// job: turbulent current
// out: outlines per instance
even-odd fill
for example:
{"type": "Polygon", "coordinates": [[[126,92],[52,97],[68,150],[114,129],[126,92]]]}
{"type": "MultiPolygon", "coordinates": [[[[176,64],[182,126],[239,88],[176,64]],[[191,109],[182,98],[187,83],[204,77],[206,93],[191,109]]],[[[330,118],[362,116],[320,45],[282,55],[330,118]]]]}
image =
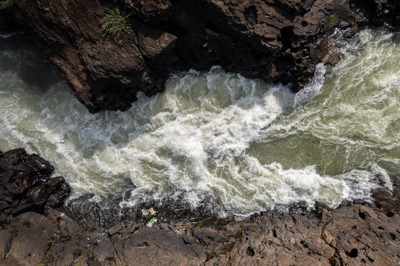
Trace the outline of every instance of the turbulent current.
{"type": "Polygon", "coordinates": [[[96,195],[95,199],[104,198],[116,200],[122,205],[132,206],[145,201],[180,197],[195,207],[207,198],[214,201],[215,211],[221,216],[234,215],[239,217],[270,208],[302,201],[311,207],[318,200],[334,207],[347,199],[370,200],[370,190],[379,186],[378,179],[391,188],[390,174],[398,174],[400,163],[399,135],[400,125],[400,36],[379,31],[363,30],[353,41],[341,46],[346,58],[325,76],[325,67],[319,64],[313,81],[301,92],[295,95],[288,86],[273,85],[257,80],[250,80],[215,67],[207,73],[192,71],[171,75],[166,84],[166,91],[150,98],[141,94],[128,112],[104,112],[92,115],[75,98],[56,70],[34,49],[28,38],[19,33],[0,35],[0,151],[23,147],[28,151],[37,153],[52,163],[56,169],[55,175],[63,175],[74,189],[73,198],[88,192],[96,195]]]}

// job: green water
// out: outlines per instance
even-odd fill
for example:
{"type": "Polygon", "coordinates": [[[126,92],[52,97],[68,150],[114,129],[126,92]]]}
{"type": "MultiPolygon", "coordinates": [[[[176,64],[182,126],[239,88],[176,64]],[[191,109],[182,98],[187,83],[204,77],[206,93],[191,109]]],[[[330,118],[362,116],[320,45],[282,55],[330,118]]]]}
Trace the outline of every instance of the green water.
{"type": "Polygon", "coordinates": [[[76,100],[55,69],[42,59],[29,43],[29,39],[20,35],[0,35],[0,150],[23,147],[30,152],[36,152],[56,166],[56,174],[64,176],[72,185],[75,197],[85,193],[94,193],[97,198],[106,197],[119,201],[121,205],[133,206],[139,202],[181,196],[195,207],[208,196],[215,200],[215,211],[222,216],[230,215],[243,216],[282,204],[304,201],[311,207],[315,201],[322,201],[333,207],[346,199],[370,199],[370,189],[378,186],[376,175],[390,188],[389,174],[397,174],[400,161],[399,136],[400,36],[377,31],[365,30],[357,35],[361,42],[351,41],[341,47],[346,58],[324,78],[325,67],[319,64],[314,81],[298,94],[294,95],[288,87],[268,84],[258,80],[248,80],[239,75],[227,73],[216,66],[206,74],[194,71],[172,75],[167,82],[165,92],[149,98],[141,94],[128,112],[104,112],[92,115],[76,100]]]}

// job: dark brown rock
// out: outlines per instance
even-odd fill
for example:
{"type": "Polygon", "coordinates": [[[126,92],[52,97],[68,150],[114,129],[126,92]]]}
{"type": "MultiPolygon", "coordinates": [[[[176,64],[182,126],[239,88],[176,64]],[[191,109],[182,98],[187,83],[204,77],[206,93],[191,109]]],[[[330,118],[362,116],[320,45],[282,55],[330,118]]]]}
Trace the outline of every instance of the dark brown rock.
{"type": "Polygon", "coordinates": [[[166,230],[150,229],[146,228],[135,234],[125,242],[122,251],[123,256],[128,265],[132,265],[133,262],[139,265],[171,265],[175,264],[186,265],[199,265],[205,260],[205,254],[198,254],[193,250],[194,246],[200,245],[192,241],[190,241],[187,235],[185,239],[170,230],[166,230]]]}
{"type": "Polygon", "coordinates": [[[400,196],[397,190],[393,191],[388,190],[387,188],[381,187],[382,188],[375,189],[372,194],[378,204],[390,215],[392,215],[388,213],[395,213],[400,214],[400,196]]]}
{"type": "Polygon", "coordinates": [[[159,265],[163,264],[196,265],[330,265],[396,265],[400,263],[400,237],[399,196],[397,190],[390,191],[384,187],[372,191],[377,203],[347,203],[334,210],[328,208],[323,204],[317,203],[314,211],[307,210],[301,203],[291,206],[288,212],[270,211],[252,215],[249,219],[238,221],[231,219],[219,219],[211,214],[205,201],[204,207],[194,210],[178,201],[152,202],[144,203],[136,209],[117,209],[111,212],[90,201],[91,195],[70,202],[69,212],[77,221],[49,206],[62,203],[63,196],[55,197],[57,204],[48,204],[53,195],[67,195],[66,184],[62,178],[48,178],[54,168],[47,162],[36,155],[27,155],[24,150],[20,149],[0,154],[0,180],[2,188],[0,200],[3,211],[0,235],[0,265],[121,265],[159,265]],[[156,210],[156,214],[143,216],[140,208],[151,208],[156,210]],[[150,229],[145,225],[153,217],[159,219],[150,229]],[[45,206],[40,213],[29,211],[35,206],[45,206]],[[13,184],[10,192],[8,184],[13,184]],[[8,215],[16,216],[11,219],[8,215]],[[104,230],[112,224],[111,228],[104,230]]]}
{"type": "Polygon", "coordinates": [[[87,230],[63,213],[51,208],[46,208],[44,215],[30,212],[19,215],[17,221],[0,231],[0,265],[7,265],[72,265],[139,265],[278,265],[397,265],[400,261],[400,217],[396,214],[389,216],[373,204],[349,204],[334,210],[322,209],[318,211],[301,211],[281,213],[276,211],[267,212],[257,215],[257,219],[234,222],[206,227],[184,222],[185,229],[180,231],[180,224],[158,222],[151,228],[145,227],[145,221],[137,221],[127,220],[119,223],[108,230],[87,230]]]}
{"type": "Polygon", "coordinates": [[[248,78],[260,78],[269,82],[275,81],[294,84],[294,89],[302,88],[312,76],[316,61],[310,57],[310,45],[316,46],[317,55],[313,57],[322,62],[334,64],[340,60],[341,56],[331,55],[331,46],[324,44],[320,45],[320,41],[333,33],[335,28],[352,29],[347,35],[352,36],[357,29],[356,16],[351,10],[348,1],[336,0],[249,1],[184,0],[116,1],[121,9],[132,10],[131,29],[119,38],[104,33],[100,28],[105,9],[110,3],[97,0],[75,0],[66,4],[60,0],[53,1],[45,4],[39,1],[20,0],[15,3],[15,16],[22,27],[33,35],[42,46],[50,60],[59,68],[80,101],[92,112],[103,110],[127,110],[136,98],[136,93],[142,91],[147,95],[151,95],[162,90],[168,73],[175,70],[186,70],[192,67],[201,70],[207,70],[214,65],[220,65],[227,71],[238,72],[248,78]]]}
{"type": "Polygon", "coordinates": [[[19,23],[37,39],[43,46],[49,58],[61,71],[71,86],[79,100],[92,112],[97,112],[103,109],[116,110],[125,110],[129,108],[131,103],[136,97],[136,92],[141,91],[148,93],[161,90],[164,76],[158,73],[160,63],[174,46],[176,38],[169,33],[150,28],[132,19],[132,28],[120,38],[107,35],[101,30],[101,20],[105,13],[104,5],[96,0],[87,1],[76,1],[65,3],[61,1],[51,2],[44,4],[39,1],[17,1],[16,16],[19,23]]]}
{"type": "MultiPolygon", "coordinates": [[[[17,149],[4,153],[0,153],[0,210],[5,213],[15,215],[37,208],[38,210],[46,204],[55,207],[62,205],[65,198],[70,194],[70,187],[65,181],[63,177],[58,177],[50,178],[54,168],[50,163],[35,154],[29,155],[22,149],[17,149]]],[[[6,217],[1,217],[1,221],[6,217]]]]}

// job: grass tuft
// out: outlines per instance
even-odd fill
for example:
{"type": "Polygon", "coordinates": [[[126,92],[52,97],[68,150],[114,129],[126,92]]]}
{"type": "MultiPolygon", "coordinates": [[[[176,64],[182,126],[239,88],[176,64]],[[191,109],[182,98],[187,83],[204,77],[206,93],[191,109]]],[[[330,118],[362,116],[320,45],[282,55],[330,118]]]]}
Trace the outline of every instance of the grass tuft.
{"type": "Polygon", "coordinates": [[[7,0],[0,2],[0,10],[7,9],[11,9],[12,5],[13,5],[15,0],[7,0]]]}
{"type": "Polygon", "coordinates": [[[106,34],[110,34],[119,38],[120,37],[122,33],[126,32],[131,28],[131,24],[130,23],[129,18],[132,14],[125,11],[126,10],[120,11],[119,7],[114,7],[112,8],[105,8],[106,13],[102,21],[102,25],[101,27],[103,31],[105,31],[106,34]]]}

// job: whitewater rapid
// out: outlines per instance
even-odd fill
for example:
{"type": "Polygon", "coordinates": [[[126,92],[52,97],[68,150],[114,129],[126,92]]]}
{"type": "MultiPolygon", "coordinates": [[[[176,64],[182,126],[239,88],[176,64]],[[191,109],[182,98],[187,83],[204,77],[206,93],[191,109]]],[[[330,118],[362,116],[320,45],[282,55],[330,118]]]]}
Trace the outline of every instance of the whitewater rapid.
{"type": "Polygon", "coordinates": [[[163,93],[150,97],[141,94],[128,112],[103,112],[92,115],[75,98],[56,70],[40,54],[21,33],[0,35],[0,151],[21,147],[38,154],[52,163],[56,169],[55,175],[63,175],[73,188],[73,197],[88,193],[95,194],[94,200],[112,199],[124,206],[134,206],[143,201],[182,197],[194,207],[208,197],[215,201],[214,209],[221,216],[233,215],[241,217],[267,209],[302,201],[311,208],[317,200],[334,207],[348,199],[370,200],[371,189],[378,187],[380,179],[387,187],[392,188],[389,174],[397,174],[400,161],[399,139],[400,119],[399,109],[400,105],[400,38],[396,35],[379,31],[365,30],[356,35],[360,41],[350,41],[341,47],[346,58],[325,77],[326,67],[318,65],[314,80],[301,92],[295,95],[288,86],[268,84],[259,80],[250,80],[236,74],[227,73],[217,66],[206,73],[192,71],[170,75],[163,93]]]}

